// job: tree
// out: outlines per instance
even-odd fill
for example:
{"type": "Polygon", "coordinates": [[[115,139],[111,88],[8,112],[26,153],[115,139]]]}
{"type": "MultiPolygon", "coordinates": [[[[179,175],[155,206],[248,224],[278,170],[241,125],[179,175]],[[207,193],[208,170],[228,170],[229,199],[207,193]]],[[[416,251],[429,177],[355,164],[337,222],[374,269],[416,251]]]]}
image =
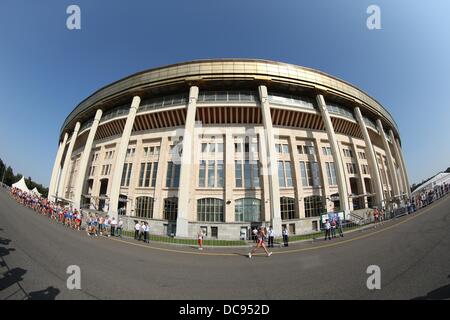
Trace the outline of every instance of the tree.
{"type": "Polygon", "coordinates": [[[3,161],[2,160],[1,158],[0,161],[0,182],[2,178],[3,179],[6,167],[3,161]]]}
{"type": "Polygon", "coordinates": [[[4,182],[7,185],[11,187],[12,184],[16,182],[15,179],[15,177],[12,168],[9,166],[8,166],[5,173],[4,182]]]}
{"type": "Polygon", "coordinates": [[[445,172],[446,173],[450,173],[450,167],[448,167],[445,172]]]}

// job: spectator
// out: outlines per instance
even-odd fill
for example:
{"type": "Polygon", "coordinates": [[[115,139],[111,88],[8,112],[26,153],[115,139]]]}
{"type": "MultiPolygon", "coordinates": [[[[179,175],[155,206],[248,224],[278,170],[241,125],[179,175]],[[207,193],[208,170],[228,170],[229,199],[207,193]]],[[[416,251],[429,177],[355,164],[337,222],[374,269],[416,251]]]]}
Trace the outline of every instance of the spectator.
{"type": "Polygon", "coordinates": [[[282,232],[283,242],[285,247],[288,247],[289,233],[288,228],[287,230],[287,226],[285,226],[282,232]]]}
{"type": "Polygon", "coordinates": [[[135,234],[134,239],[137,240],[138,240],[141,227],[141,224],[138,222],[136,222],[135,227],[135,234]]]}
{"type": "Polygon", "coordinates": [[[115,236],[116,229],[117,225],[117,222],[115,217],[113,217],[111,221],[111,232],[110,234],[111,236],[115,236]]]}
{"type": "Polygon", "coordinates": [[[271,248],[273,247],[274,235],[274,231],[272,226],[270,226],[268,230],[268,247],[271,248]]]}
{"type": "Polygon", "coordinates": [[[325,230],[325,239],[323,240],[331,240],[331,225],[328,219],[327,218],[324,226],[325,230]]]}
{"type": "Polygon", "coordinates": [[[198,250],[203,250],[203,242],[204,234],[202,228],[200,228],[197,234],[198,244],[198,250]]]}
{"type": "Polygon", "coordinates": [[[117,236],[121,238],[122,236],[123,224],[123,220],[121,219],[119,219],[117,227],[117,236]]]}

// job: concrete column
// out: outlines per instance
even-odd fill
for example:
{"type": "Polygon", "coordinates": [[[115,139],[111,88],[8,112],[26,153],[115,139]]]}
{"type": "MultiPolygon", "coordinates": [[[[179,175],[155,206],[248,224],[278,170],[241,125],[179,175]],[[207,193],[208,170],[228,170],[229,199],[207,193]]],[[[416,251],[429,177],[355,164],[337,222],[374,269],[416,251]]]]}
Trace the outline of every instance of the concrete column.
{"type": "Polygon", "coordinates": [[[61,142],[60,142],[53,168],[50,183],[49,185],[48,198],[51,201],[55,201],[55,196],[57,189],[58,188],[57,183],[59,172],[61,169],[61,160],[64,152],[68,137],[67,131],[64,135],[63,141],[61,142]]]}
{"type": "Polygon", "coordinates": [[[198,97],[199,89],[197,86],[190,86],[189,99],[187,109],[187,113],[183,139],[183,149],[181,158],[180,179],[179,191],[178,208],[176,230],[176,237],[189,237],[188,222],[190,203],[194,199],[191,199],[192,190],[191,183],[195,176],[193,170],[194,166],[193,159],[194,139],[196,107],[198,97]]]}
{"type": "MultiPolygon", "coordinates": [[[[361,189],[360,187],[360,192],[362,192],[362,194],[366,194],[366,192],[364,178],[362,170],[362,163],[359,157],[358,150],[359,150],[353,138],[350,138],[351,140],[353,152],[355,156],[357,167],[358,165],[358,171],[357,169],[358,175],[358,179],[361,189]]],[[[366,207],[367,209],[367,197],[365,196],[361,198],[363,203],[365,209],[366,207]]]]}
{"type": "Polygon", "coordinates": [[[71,137],[71,140],[68,147],[62,169],[58,188],[58,197],[63,198],[66,179],[68,168],[70,164],[72,152],[75,144],[80,127],[80,122],[77,122],[71,137]]]}
{"type": "Polygon", "coordinates": [[[341,153],[338,144],[333,126],[326,105],[323,95],[319,94],[316,97],[316,99],[320,110],[327,134],[330,145],[332,152],[334,164],[336,172],[336,176],[338,184],[338,188],[341,208],[345,213],[349,213],[350,209],[347,189],[347,185],[344,173],[343,163],[341,153]]]}
{"type": "Polygon", "coordinates": [[[158,158],[158,169],[157,176],[155,184],[155,198],[153,216],[154,219],[163,219],[164,198],[161,196],[163,195],[162,190],[165,186],[165,183],[167,171],[167,165],[169,153],[170,152],[169,139],[166,135],[161,139],[160,152],[158,158]]]}
{"type": "MultiPolygon", "coordinates": [[[[331,201],[329,201],[331,194],[330,187],[328,179],[328,175],[326,167],[327,157],[327,156],[323,154],[322,148],[322,144],[318,138],[314,138],[314,142],[317,149],[317,158],[320,168],[322,191],[327,212],[331,212],[333,207],[334,206],[331,201]]],[[[303,207],[302,212],[304,216],[304,208],[303,207]]],[[[304,202],[302,205],[304,206],[304,202]]]]}
{"type": "Polygon", "coordinates": [[[87,166],[88,164],[93,142],[95,137],[96,133],[102,114],[102,109],[97,109],[96,113],[91,127],[89,133],[80,161],[78,176],[75,183],[74,200],[73,207],[79,210],[81,205],[81,200],[83,189],[84,184],[86,177],[87,166]]]}
{"type": "Polygon", "coordinates": [[[133,165],[130,180],[130,184],[128,188],[128,199],[126,211],[126,216],[132,216],[134,212],[136,201],[135,203],[136,197],[136,189],[138,185],[139,176],[140,172],[140,166],[141,162],[144,162],[143,155],[143,145],[142,140],[140,137],[136,142],[136,149],[133,161],[132,162],[133,165]]]}
{"type": "MultiPolygon", "coordinates": [[[[293,180],[294,178],[293,184],[295,187],[295,192],[298,214],[300,219],[305,218],[304,204],[303,185],[302,187],[300,168],[299,161],[297,158],[297,150],[296,137],[293,135],[289,135],[289,142],[291,153],[290,155],[291,167],[293,170],[293,180]]],[[[316,139],[315,143],[317,143],[316,139]]],[[[315,145],[317,148],[317,144],[315,145]]],[[[319,162],[320,165],[320,159],[319,162]]]]}
{"type": "Polygon", "coordinates": [[[406,193],[408,188],[404,177],[403,168],[402,169],[403,164],[399,154],[399,150],[398,150],[396,142],[395,137],[392,130],[389,130],[389,135],[391,139],[392,143],[393,156],[395,159],[399,169],[399,174],[398,179],[399,183],[399,187],[401,190],[401,194],[406,193]]]}
{"type": "Polygon", "coordinates": [[[120,190],[120,186],[123,168],[127,150],[136,115],[138,109],[140,104],[141,100],[139,96],[134,96],[131,105],[129,112],[119,144],[116,150],[116,155],[114,169],[112,176],[111,182],[109,208],[109,216],[117,218],[118,216],[118,207],[120,190]]]}
{"type": "Polygon", "coordinates": [[[371,179],[374,190],[376,194],[375,200],[373,204],[376,206],[381,207],[384,201],[384,196],[381,179],[378,167],[378,164],[373,146],[365,123],[360,110],[358,106],[355,109],[355,116],[358,122],[365,141],[367,154],[368,156],[367,158],[371,175],[371,179]]]}
{"type": "Polygon", "coordinates": [[[259,147],[259,153],[260,157],[259,157],[261,165],[262,189],[262,206],[263,204],[261,215],[261,221],[265,222],[270,221],[271,217],[270,200],[270,186],[269,179],[270,175],[268,171],[269,167],[267,153],[267,147],[265,131],[263,128],[262,132],[260,131],[258,135],[259,147]]]}
{"type": "Polygon", "coordinates": [[[394,197],[392,198],[396,199],[400,194],[399,186],[398,182],[395,168],[394,163],[389,145],[389,143],[386,137],[382,123],[380,119],[377,119],[376,123],[381,136],[381,140],[382,140],[385,151],[391,178],[392,184],[392,188],[394,193],[394,197]]]}
{"type": "Polygon", "coordinates": [[[278,159],[275,147],[275,139],[270,110],[270,106],[268,99],[267,87],[262,84],[259,88],[259,93],[261,104],[261,108],[266,144],[266,154],[262,154],[262,157],[267,157],[268,161],[267,164],[268,166],[265,171],[269,174],[270,212],[271,210],[271,224],[276,235],[282,234],[282,227],[280,203],[280,197],[278,175],[278,159]]]}
{"type": "Polygon", "coordinates": [[[411,196],[411,191],[408,177],[406,165],[401,147],[398,139],[396,139],[394,140],[397,147],[399,156],[401,160],[400,162],[401,164],[401,169],[402,169],[405,182],[406,186],[406,192],[409,199],[411,196]]]}
{"type": "Polygon", "coordinates": [[[233,197],[233,191],[235,183],[235,177],[234,152],[233,153],[234,143],[233,138],[231,130],[226,130],[225,139],[224,149],[225,153],[225,199],[224,203],[225,207],[225,222],[235,222],[235,213],[234,211],[235,205],[233,197]],[[231,201],[229,205],[226,202],[231,201]]]}

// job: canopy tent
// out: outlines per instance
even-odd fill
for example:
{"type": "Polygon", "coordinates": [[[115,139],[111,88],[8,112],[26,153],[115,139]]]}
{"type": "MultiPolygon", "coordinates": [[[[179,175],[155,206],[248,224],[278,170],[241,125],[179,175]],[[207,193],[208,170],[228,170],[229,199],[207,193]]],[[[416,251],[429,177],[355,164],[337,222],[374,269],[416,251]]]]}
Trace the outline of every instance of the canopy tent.
{"type": "Polygon", "coordinates": [[[32,190],[31,191],[32,193],[37,196],[40,197],[41,195],[37,189],[36,187],[32,190]]]}
{"type": "Polygon", "coordinates": [[[423,191],[432,190],[435,186],[439,186],[445,183],[450,185],[450,173],[441,172],[436,175],[428,181],[423,184],[413,191],[412,194],[415,195],[419,194],[423,191]]]}
{"type": "Polygon", "coordinates": [[[27,186],[25,182],[25,178],[23,176],[19,181],[13,184],[12,185],[13,188],[17,188],[25,192],[30,192],[30,191],[27,186]]]}

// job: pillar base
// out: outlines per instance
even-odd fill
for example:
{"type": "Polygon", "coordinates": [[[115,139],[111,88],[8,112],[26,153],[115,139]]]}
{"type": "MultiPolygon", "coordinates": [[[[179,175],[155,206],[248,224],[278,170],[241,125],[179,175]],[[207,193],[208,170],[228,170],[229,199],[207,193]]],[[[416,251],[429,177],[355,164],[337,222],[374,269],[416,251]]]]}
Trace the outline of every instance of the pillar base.
{"type": "Polygon", "coordinates": [[[280,236],[282,235],[282,219],[279,217],[274,217],[271,222],[275,235],[280,236]]]}
{"type": "Polygon", "coordinates": [[[188,220],[184,218],[178,217],[176,223],[176,237],[182,237],[187,238],[189,237],[188,220]]]}

